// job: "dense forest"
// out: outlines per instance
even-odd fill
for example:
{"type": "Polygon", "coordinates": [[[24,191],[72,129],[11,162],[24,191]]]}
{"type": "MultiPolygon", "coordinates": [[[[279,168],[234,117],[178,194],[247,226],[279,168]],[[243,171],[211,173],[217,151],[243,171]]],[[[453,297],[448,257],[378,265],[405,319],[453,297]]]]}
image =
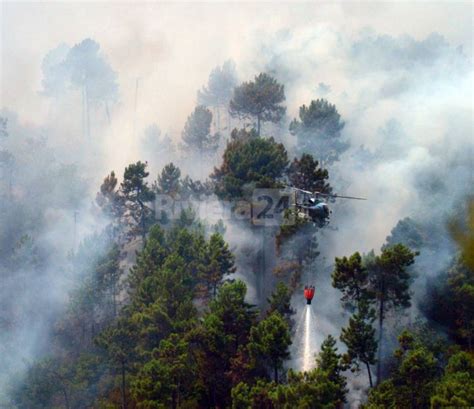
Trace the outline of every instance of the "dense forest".
{"type": "MultiPolygon", "coordinates": [[[[474,198],[468,146],[459,146],[459,151],[441,152],[443,165],[415,175],[394,175],[408,153],[397,145],[404,134],[392,120],[378,133],[383,142],[377,147],[355,145],[346,129],[347,121],[330,95],[299,100],[295,116],[286,103],[294,83],[285,81],[285,71],[267,67],[245,78],[231,59],[215,67],[194,97],[196,102],[177,136],[156,126],[133,122],[138,157],[122,169],[106,168],[100,134],[110,128],[120,107],[120,90],[117,75],[96,40],[85,39],[71,47],[61,44],[42,59],[41,94],[63,115],[70,105],[75,107],[68,120],[45,128],[23,123],[15,113],[4,108],[0,118],[0,352],[0,407],[11,409],[257,408],[372,409],[468,408],[474,405],[474,198]],[[382,176],[387,192],[398,176],[420,196],[416,209],[402,208],[402,217],[381,234],[387,238],[371,250],[361,236],[377,233],[362,230],[363,221],[378,218],[371,226],[385,226],[392,202],[368,194],[367,205],[337,198],[339,193],[406,195],[402,190],[389,194],[369,189],[357,192],[366,182],[350,178],[373,170],[382,176]],[[255,220],[254,195],[260,189],[309,191],[327,195],[332,213],[328,223],[318,223],[300,212],[294,203],[262,223],[255,220]],[[316,295],[307,307],[302,288],[314,284],[316,295]],[[386,174],[383,170],[386,163],[394,164],[386,174]]],[[[435,36],[430,46],[439,45],[464,68],[465,58],[435,36]]]]}

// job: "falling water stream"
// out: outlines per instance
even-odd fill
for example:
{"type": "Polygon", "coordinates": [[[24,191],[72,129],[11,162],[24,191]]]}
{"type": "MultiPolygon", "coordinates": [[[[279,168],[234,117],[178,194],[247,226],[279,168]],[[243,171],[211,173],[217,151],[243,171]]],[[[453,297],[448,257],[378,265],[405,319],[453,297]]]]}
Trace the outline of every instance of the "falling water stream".
{"type": "Polygon", "coordinates": [[[313,364],[312,348],[311,341],[311,305],[306,305],[304,313],[305,315],[304,320],[304,333],[303,354],[303,358],[302,367],[303,371],[308,371],[312,368],[313,364]]]}
{"type": "Polygon", "coordinates": [[[292,368],[303,371],[308,371],[315,367],[315,355],[317,352],[318,336],[316,324],[316,317],[311,305],[305,305],[298,313],[299,317],[298,317],[292,350],[293,361],[292,368]]]}

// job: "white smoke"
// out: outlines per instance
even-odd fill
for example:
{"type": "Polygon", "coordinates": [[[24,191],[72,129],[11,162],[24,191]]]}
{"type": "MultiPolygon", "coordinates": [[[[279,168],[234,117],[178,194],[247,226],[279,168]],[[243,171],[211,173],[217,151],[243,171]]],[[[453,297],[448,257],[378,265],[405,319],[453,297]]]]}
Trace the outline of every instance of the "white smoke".
{"type": "MultiPolygon", "coordinates": [[[[330,285],[330,266],[334,257],[379,248],[398,220],[406,216],[438,218],[440,224],[473,185],[472,82],[472,9],[469,3],[311,3],[179,4],[163,3],[20,3],[6,2],[0,7],[2,26],[1,105],[18,114],[18,121],[12,121],[11,135],[46,135],[51,152],[42,152],[36,159],[47,163],[53,155],[62,163],[77,165],[79,172],[87,182],[80,201],[75,209],[66,206],[49,213],[49,222],[38,240],[45,239],[60,256],[49,265],[48,282],[30,283],[16,299],[23,305],[39,300],[30,295],[40,293],[58,307],[67,298],[68,282],[60,279],[62,266],[72,245],[73,209],[80,213],[78,240],[95,227],[89,205],[104,176],[113,169],[119,176],[126,165],[143,157],[142,134],[149,125],[154,123],[177,144],[186,119],[196,104],[196,92],[207,81],[210,70],[229,58],[236,61],[239,77],[246,81],[263,70],[269,71],[285,84],[289,120],[296,116],[299,106],[322,96],[336,105],[346,123],[343,134],[351,143],[351,148],[329,172],[336,192],[368,197],[366,202],[336,203],[331,224],[338,230],[325,230],[319,237],[321,256],[305,273],[305,279],[316,285],[314,308],[317,346],[329,332],[337,338],[340,326],[348,318],[339,310],[338,293],[330,285]],[[86,38],[95,39],[118,76],[120,100],[111,113],[111,123],[97,122],[92,142],[81,140],[81,96],[73,91],[60,101],[47,98],[41,91],[43,57],[62,43],[72,46],[86,38]]],[[[34,357],[36,340],[46,339],[43,325],[25,325],[18,334],[17,343],[28,358],[34,357]]],[[[238,253],[251,250],[249,244],[259,239],[230,225],[227,237],[238,253]]],[[[31,188],[42,192],[46,185],[31,171],[31,188]]],[[[170,158],[165,152],[154,162],[150,160],[153,172],[170,158]]],[[[279,137],[285,139],[290,149],[295,140],[283,129],[279,137]]],[[[238,261],[242,275],[248,266],[242,253],[238,261]]],[[[305,304],[297,293],[293,300],[294,307],[305,304]]],[[[186,173],[192,173],[191,161],[183,159],[186,173]]],[[[103,112],[96,111],[91,117],[104,118],[103,112]]],[[[273,132],[275,128],[265,125],[264,131],[273,132]]],[[[210,170],[218,157],[206,164],[210,170]]],[[[255,290],[250,288],[250,298],[255,299],[255,290]]]]}

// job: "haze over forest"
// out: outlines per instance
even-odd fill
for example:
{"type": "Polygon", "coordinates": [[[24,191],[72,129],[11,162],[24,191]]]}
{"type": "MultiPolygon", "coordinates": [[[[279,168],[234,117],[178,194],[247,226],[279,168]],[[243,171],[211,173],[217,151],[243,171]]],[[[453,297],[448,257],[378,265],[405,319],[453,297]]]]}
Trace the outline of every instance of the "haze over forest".
{"type": "Polygon", "coordinates": [[[433,408],[474,406],[474,269],[473,11],[471,2],[435,3],[416,2],[186,3],[66,2],[48,3],[1,3],[0,166],[0,408],[369,408],[433,408]],[[290,206],[264,223],[254,219],[255,188],[290,195],[290,206]],[[308,210],[309,196],[330,208],[330,215],[308,210]],[[315,285],[314,299],[307,305],[302,291],[306,285],[315,285]],[[175,213],[160,210],[161,198],[177,203],[175,213]],[[337,195],[357,196],[367,200],[341,199],[337,195]]]}

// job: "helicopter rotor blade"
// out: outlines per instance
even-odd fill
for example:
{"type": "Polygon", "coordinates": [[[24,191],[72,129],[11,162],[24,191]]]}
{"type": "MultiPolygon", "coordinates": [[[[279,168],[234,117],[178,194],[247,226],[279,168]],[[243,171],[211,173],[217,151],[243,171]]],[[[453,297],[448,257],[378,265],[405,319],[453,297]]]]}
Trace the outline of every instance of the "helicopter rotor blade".
{"type": "Polygon", "coordinates": [[[356,197],[339,195],[337,194],[328,194],[316,192],[314,194],[317,196],[327,197],[338,198],[350,199],[357,200],[367,200],[366,198],[356,197]]]}
{"type": "Polygon", "coordinates": [[[292,187],[293,190],[299,191],[305,194],[313,195],[317,197],[319,196],[324,197],[340,198],[358,200],[367,200],[366,198],[347,196],[346,196],[335,194],[329,194],[315,191],[315,192],[308,191],[300,188],[292,187]]]}
{"type": "Polygon", "coordinates": [[[299,191],[306,194],[311,194],[311,195],[315,193],[313,192],[302,189],[294,187],[290,187],[293,189],[297,191],[299,191]]]}

